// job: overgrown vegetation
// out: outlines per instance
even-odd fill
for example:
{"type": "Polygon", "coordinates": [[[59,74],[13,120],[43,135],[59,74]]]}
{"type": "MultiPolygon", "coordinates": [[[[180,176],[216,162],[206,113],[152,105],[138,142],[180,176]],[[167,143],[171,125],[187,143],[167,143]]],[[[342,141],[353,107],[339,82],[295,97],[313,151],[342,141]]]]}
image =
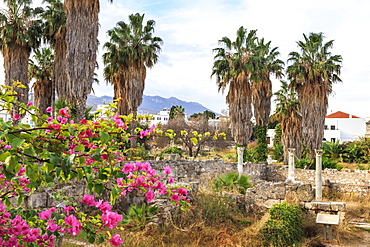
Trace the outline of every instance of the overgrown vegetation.
{"type": "Polygon", "coordinates": [[[260,232],[265,246],[285,247],[290,246],[294,246],[302,240],[303,236],[303,228],[302,213],[300,207],[296,205],[289,204],[285,202],[284,203],[276,204],[270,209],[270,218],[264,225],[260,232]]]}
{"type": "Polygon", "coordinates": [[[217,176],[213,181],[213,187],[216,191],[220,191],[225,190],[231,192],[235,191],[239,193],[244,195],[245,194],[247,189],[252,187],[251,183],[249,181],[249,176],[243,175],[239,176],[237,172],[229,172],[228,174],[222,175],[217,176]]]}

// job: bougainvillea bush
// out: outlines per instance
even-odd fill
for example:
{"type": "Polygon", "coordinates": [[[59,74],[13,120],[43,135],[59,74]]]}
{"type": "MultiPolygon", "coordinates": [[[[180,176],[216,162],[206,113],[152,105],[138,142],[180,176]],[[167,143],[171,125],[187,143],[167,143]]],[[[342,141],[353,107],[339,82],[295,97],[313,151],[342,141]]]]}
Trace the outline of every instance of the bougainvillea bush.
{"type": "MultiPolygon", "coordinates": [[[[115,247],[124,243],[119,234],[111,236],[108,230],[105,234],[97,233],[99,228],[114,229],[122,219],[122,215],[112,211],[112,206],[119,196],[126,196],[133,191],[138,190],[142,191],[148,203],[152,203],[156,196],[167,197],[171,203],[178,205],[183,209],[189,209],[190,205],[186,188],[174,186],[174,179],[170,177],[171,167],[164,167],[163,171],[155,171],[149,163],[129,163],[126,159],[126,155],[129,150],[128,142],[132,138],[139,138],[156,133],[156,127],[136,130],[137,136],[131,136],[128,130],[132,116],[120,116],[115,113],[115,104],[110,105],[111,110],[101,113],[101,116],[92,121],[83,119],[78,122],[74,122],[67,106],[54,113],[52,106],[46,109],[47,115],[40,115],[39,110],[30,102],[26,104],[20,104],[15,101],[15,93],[11,87],[1,86],[0,91],[0,110],[6,111],[18,104],[20,110],[19,114],[29,113],[36,126],[32,126],[20,123],[20,115],[13,115],[13,121],[6,122],[0,119],[0,246],[51,246],[63,234],[77,235],[84,231],[88,241],[92,243],[108,241],[115,247]],[[79,209],[76,203],[65,201],[63,207],[44,209],[35,209],[27,207],[24,199],[41,188],[53,188],[56,184],[68,182],[73,179],[79,181],[84,180],[89,193],[84,195],[81,202],[93,208],[96,214],[88,215],[79,209]],[[110,202],[97,199],[105,190],[110,192],[110,202]]],[[[16,82],[15,86],[23,86],[16,82]]]]}

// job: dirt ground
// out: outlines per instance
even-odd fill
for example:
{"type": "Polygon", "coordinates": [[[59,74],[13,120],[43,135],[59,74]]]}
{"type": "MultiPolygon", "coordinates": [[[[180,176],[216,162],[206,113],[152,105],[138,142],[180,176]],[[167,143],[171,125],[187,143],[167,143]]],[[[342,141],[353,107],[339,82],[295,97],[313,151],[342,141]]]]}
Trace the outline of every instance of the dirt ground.
{"type": "Polygon", "coordinates": [[[370,247],[370,232],[364,230],[359,232],[359,238],[357,238],[353,240],[342,240],[340,241],[336,240],[323,242],[323,244],[327,247],[370,247]]]}

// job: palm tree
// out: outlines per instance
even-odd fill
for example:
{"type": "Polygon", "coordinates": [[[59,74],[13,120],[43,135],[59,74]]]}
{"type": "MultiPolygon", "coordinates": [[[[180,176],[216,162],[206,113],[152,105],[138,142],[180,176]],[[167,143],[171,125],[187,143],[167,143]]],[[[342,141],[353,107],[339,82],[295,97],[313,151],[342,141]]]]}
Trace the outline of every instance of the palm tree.
{"type": "MultiPolygon", "coordinates": [[[[28,75],[28,62],[30,55],[32,49],[39,47],[41,40],[41,20],[36,19],[42,9],[38,8],[32,9],[30,6],[32,0],[4,0],[7,9],[2,9],[0,15],[0,48],[4,58],[5,80],[5,84],[9,86],[13,85],[13,81],[20,81],[26,87],[22,88],[16,88],[17,96],[17,100],[22,103],[27,103],[28,101],[29,84],[28,75]]],[[[11,114],[19,113],[18,107],[14,107],[11,114]]]]}
{"type": "Polygon", "coordinates": [[[54,69],[53,70],[54,64],[54,55],[51,50],[47,48],[43,48],[42,50],[35,50],[35,53],[33,57],[36,61],[30,60],[29,63],[29,79],[36,79],[33,85],[34,91],[34,96],[35,106],[39,108],[42,114],[46,114],[46,107],[52,106],[54,97],[53,77],[54,69]]]}
{"type": "Polygon", "coordinates": [[[300,159],[302,152],[302,118],[299,112],[299,102],[297,96],[297,94],[293,88],[289,88],[287,81],[281,81],[282,85],[280,90],[274,94],[276,97],[275,102],[277,103],[275,111],[271,118],[272,120],[276,120],[281,121],[281,125],[282,133],[281,142],[284,147],[284,163],[288,165],[288,148],[295,148],[294,154],[300,159]]]}
{"type": "Polygon", "coordinates": [[[54,86],[57,93],[59,99],[69,99],[66,89],[67,78],[65,65],[66,49],[66,16],[64,12],[64,8],[63,3],[59,0],[45,0],[42,2],[46,2],[49,4],[46,9],[42,15],[43,19],[45,20],[43,25],[44,37],[44,41],[49,43],[54,50],[54,86]]]}
{"type": "MultiPolygon", "coordinates": [[[[253,68],[256,64],[254,57],[255,53],[256,30],[253,30],[248,33],[246,29],[241,26],[237,31],[237,38],[233,43],[228,37],[223,37],[218,43],[224,47],[212,49],[216,54],[214,57],[214,62],[211,77],[216,75],[216,82],[218,86],[218,90],[224,92],[227,86],[229,86],[228,93],[226,97],[226,101],[229,105],[229,113],[231,122],[232,134],[237,145],[241,147],[245,146],[248,143],[252,133],[251,119],[252,115],[252,110],[251,106],[252,96],[251,84],[250,84],[253,68]]],[[[238,168],[240,174],[242,171],[242,148],[238,152],[238,168]]]]}
{"type": "Polygon", "coordinates": [[[184,120],[185,114],[185,109],[180,105],[181,106],[177,105],[176,106],[172,106],[170,109],[169,118],[171,120],[175,119],[179,119],[184,120]]]}
{"type": "Polygon", "coordinates": [[[332,91],[332,84],[341,81],[339,77],[341,69],[342,56],[338,55],[332,55],[329,50],[333,45],[334,40],[324,43],[324,37],[322,33],[310,33],[308,37],[304,34],[304,41],[298,41],[297,43],[302,53],[296,52],[290,52],[288,62],[293,63],[287,68],[288,79],[291,81],[290,86],[297,91],[300,104],[300,111],[302,115],[303,135],[304,142],[310,151],[310,158],[313,159],[315,155],[315,149],[321,148],[324,131],[324,124],[328,103],[328,96],[332,91]]]}
{"type": "Polygon", "coordinates": [[[106,81],[114,84],[114,98],[122,98],[118,105],[118,113],[122,115],[132,113],[135,117],[137,113],[137,109],[142,102],[142,97],[145,84],[146,72],[146,68],[151,68],[157,63],[160,50],[161,38],[153,36],[155,22],[152,20],[147,21],[146,25],[143,24],[144,15],[136,14],[129,15],[129,25],[122,21],[117,23],[116,27],[108,31],[111,41],[104,44],[104,48],[108,50],[103,56],[103,60],[105,65],[104,72],[104,76],[106,81]]]}
{"type": "Polygon", "coordinates": [[[87,97],[92,89],[94,71],[96,64],[96,52],[98,48],[98,42],[97,38],[98,34],[98,16],[100,9],[100,4],[99,0],[64,0],[64,8],[66,16],[66,53],[65,62],[67,77],[66,86],[65,88],[69,103],[76,104],[77,115],[77,119],[83,119],[85,110],[87,97]]]}
{"type": "Polygon", "coordinates": [[[257,151],[257,161],[266,161],[267,157],[267,126],[269,122],[271,107],[272,87],[272,83],[270,77],[271,74],[275,74],[275,78],[281,78],[283,75],[282,69],[283,71],[284,62],[276,58],[280,55],[277,47],[273,48],[270,47],[271,41],[265,43],[263,38],[258,41],[256,56],[259,62],[259,65],[254,72],[257,76],[252,77],[252,102],[254,109],[254,116],[256,121],[257,151]]]}

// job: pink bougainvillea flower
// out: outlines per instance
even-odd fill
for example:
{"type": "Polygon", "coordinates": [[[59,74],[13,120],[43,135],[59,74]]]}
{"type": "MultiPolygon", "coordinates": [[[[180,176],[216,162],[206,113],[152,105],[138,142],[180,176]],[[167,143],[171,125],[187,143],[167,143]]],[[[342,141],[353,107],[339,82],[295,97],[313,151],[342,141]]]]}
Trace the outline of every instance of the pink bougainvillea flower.
{"type": "Polygon", "coordinates": [[[119,234],[115,234],[115,236],[114,234],[110,240],[109,240],[113,246],[118,246],[124,243],[121,238],[119,234]]]}
{"type": "Polygon", "coordinates": [[[54,232],[59,230],[60,228],[60,226],[54,223],[54,220],[49,220],[51,221],[48,221],[47,225],[48,225],[46,229],[47,230],[51,231],[49,232],[54,232]]]}
{"type": "Polygon", "coordinates": [[[171,168],[168,166],[166,166],[162,169],[164,169],[164,173],[167,174],[167,175],[171,173],[171,168]]]}
{"type": "Polygon", "coordinates": [[[145,195],[146,198],[148,203],[151,203],[152,202],[155,195],[150,189],[145,195]]]}
{"type": "Polygon", "coordinates": [[[105,213],[107,214],[102,214],[101,221],[102,219],[103,225],[109,226],[107,227],[110,229],[111,229],[116,226],[118,222],[122,221],[122,215],[118,214],[119,213],[109,211],[109,212],[105,213]]]}
{"type": "Polygon", "coordinates": [[[70,213],[70,211],[74,210],[74,207],[70,206],[65,206],[64,205],[63,210],[68,213],[66,214],[69,215],[70,213]]]}
{"type": "Polygon", "coordinates": [[[59,114],[64,117],[69,118],[71,117],[71,114],[70,116],[68,112],[69,108],[68,106],[63,108],[62,107],[59,111],[59,114]]]}
{"type": "Polygon", "coordinates": [[[82,228],[81,223],[78,221],[74,215],[67,216],[69,217],[64,218],[65,224],[68,225],[72,226],[72,228],[68,228],[67,231],[74,236],[75,236],[79,233],[81,228],[82,228]]]}
{"type": "Polygon", "coordinates": [[[21,118],[20,115],[19,115],[15,113],[13,116],[14,121],[15,120],[19,120],[21,118]]]}
{"type": "Polygon", "coordinates": [[[178,194],[173,194],[172,196],[171,194],[171,199],[176,202],[181,200],[180,199],[180,198],[178,194]]]}
{"type": "Polygon", "coordinates": [[[98,203],[93,199],[96,197],[86,194],[85,194],[82,200],[82,202],[89,205],[90,206],[94,206],[98,203]]]}
{"type": "Polygon", "coordinates": [[[54,213],[55,209],[55,208],[51,209],[48,209],[39,213],[38,215],[42,220],[46,220],[50,218],[53,211],[54,213]]]}
{"type": "Polygon", "coordinates": [[[50,127],[54,129],[55,130],[60,130],[61,126],[60,124],[50,124],[50,127]]]}
{"type": "Polygon", "coordinates": [[[103,200],[99,200],[95,206],[100,209],[103,213],[106,213],[112,209],[112,206],[108,204],[110,203],[106,202],[103,202],[103,200]]]}
{"type": "Polygon", "coordinates": [[[187,196],[188,194],[188,193],[187,189],[183,188],[179,188],[178,192],[180,195],[187,196]]]}
{"type": "Polygon", "coordinates": [[[88,123],[89,122],[85,119],[81,119],[79,123],[81,124],[85,124],[84,125],[88,123]]]}
{"type": "Polygon", "coordinates": [[[11,149],[12,147],[12,145],[5,145],[4,148],[7,149],[11,149]]]}
{"type": "Polygon", "coordinates": [[[168,183],[173,183],[175,181],[173,177],[169,177],[168,183]]]}
{"type": "Polygon", "coordinates": [[[47,113],[52,113],[53,112],[53,108],[51,107],[47,107],[46,110],[47,113]]]}
{"type": "Polygon", "coordinates": [[[33,103],[31,100],[30,102],[28,102],[26,106],[28,107],[34,104],[33,103]]]}

